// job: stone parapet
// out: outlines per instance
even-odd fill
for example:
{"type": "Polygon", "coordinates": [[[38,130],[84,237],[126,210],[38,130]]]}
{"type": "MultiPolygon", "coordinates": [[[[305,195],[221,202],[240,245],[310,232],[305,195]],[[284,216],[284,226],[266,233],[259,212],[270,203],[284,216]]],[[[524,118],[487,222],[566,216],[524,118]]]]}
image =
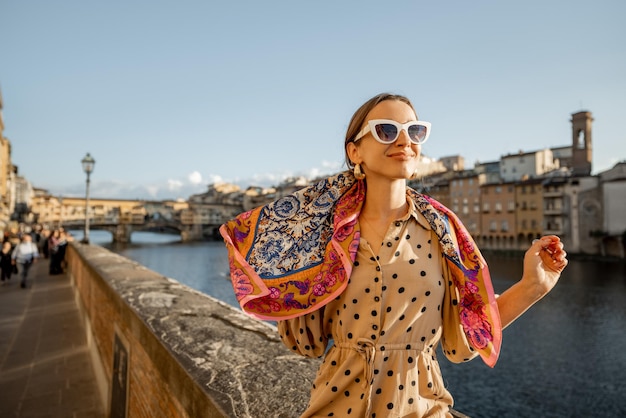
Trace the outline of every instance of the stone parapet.
{"type": "Polygon", "coordinates": [[[298,417],[308,402],[309,390],[320,360],[298,357],[283,346],[273,325],[253,319],[239,310],[101,247],[72,243],[67,254],[69,271],[85,321],[100,388],[112,416],[145,417],[298,417]]]}

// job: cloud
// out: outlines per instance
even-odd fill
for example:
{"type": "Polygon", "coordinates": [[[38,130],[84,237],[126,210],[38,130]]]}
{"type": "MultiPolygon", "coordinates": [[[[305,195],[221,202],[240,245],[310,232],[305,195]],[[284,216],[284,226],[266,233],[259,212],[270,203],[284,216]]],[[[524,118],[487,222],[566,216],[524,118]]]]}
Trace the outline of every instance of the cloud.
{"type": "Polygon", "coordinates": [[[342,162],[336,161],[322,161],[321,165],[323,169],[328,170],[332,170],[332,172],[337,172],[342,169],[341,168],[344,163],[341,161],[342,162]]]}
{"type": "Polygon", "coordinates": [[[303,175],[309,179],[313,179],[318,178],[322,176],[329,175],[336,173],[342,170],[342,163],[334,161],[330,162],[331,161],[324,161],[321,163],[321,167],[315,167],[311,168],[303,175]]]}
{"type": "Polygon", "coordinates": [[[193,171],[193,172],[189,174],[188,179],[190,183],[196,185],[202,183],[202,174],[197,171],[193,171]]]}
{"type": "MultiPolygon", "coordinates": [[[[146,200],[165,200],[182,198],[186,199],[193,194],[201,193],[206,190],[206,186],[190,184],[179,180],[174,180],[170,179],[162,183],[140,184],[134,184],[117,181],[93,181],[90,188],[90,197],[94,199],[113,199],[146,200]]],[[[76,185],[63,188],[49,188],[48,192],[55,196],[66,197],[78,197],[83,198],[85,195],[85,187],[81,184],[76,185]]]]}
{"type": "Polygon", "coordinates": [[[153,198],[154,198],[157,196],[159,189],[157,186],[146,186],[146,189],[149,195],[153,198]]]}
{"type": "Polygon", "coordinates": [[[303,170],[293,171],[287,170],[280,172],[259,173],[247,178],[238,178],[225,181],[238,185],[244,189],[250,186],[254,186],[269,187],[276,186],[288,179],[296,177],[304,177],[310,180],[337,173],[345,169],[343,162],[335,161],[322,161],[318,167],[314,167],[303,170]]]}
{"type": "MultiPolygon", "coordinates": [[[[127,199],[157,199],[161,188],[157,185],[140,185],[127,183],[119,181],[92,181],[90,188],[90,197],[94,198],[127,199]]],[[[54,195],[62,197],[64,196],[71,197],[85,197],[85,187],[81,183],[63,188],[51,188],[47,191],[54,195]]]]}
{"type": "MultiPolygon", "coordinates": [[[[311,180],[320,177],[333,174],[342,170],[342,163],[322,161],[319,166],[304,170],[263,173],[246,178],[224,179],[221,175],[211,174],[204,176],[196,169],[180,179],[172,178],[158,182],[154,182],[147,184],[137,184],[114,180],[92,181],[90,192],[91,198],[112,199],[162,200],[179,199],[187,199],[193,195],[207,192],[207,185],[223,183],[233,183],[244,189],[250,186],[270,187],[279,185],[287,179],[301,176],[311,180]]],[[[85,187],[82,182],[75,185],[63,188],[51,188],[47,191],[54,195],[59,196],[85,197],[85,187]]]]}
{"type": "Polygon", "coordinates": [[[171,191],[177,191],[181,189],[184,183],[178,180],[169,179],[167,182],[167,189],[171,191]]]}
{"type": "Polygon", "coordinates": [[[224,181],[222,177],[220,175],[210,174],[209,177],[208,184],[215,184],[224,183],[224,181]]]}

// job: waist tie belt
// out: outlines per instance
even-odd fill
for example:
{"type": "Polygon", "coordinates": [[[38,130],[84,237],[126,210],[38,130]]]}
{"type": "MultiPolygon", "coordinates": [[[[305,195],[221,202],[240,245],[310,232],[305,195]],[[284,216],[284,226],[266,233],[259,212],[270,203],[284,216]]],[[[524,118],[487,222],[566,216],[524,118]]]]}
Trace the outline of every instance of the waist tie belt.
{"type": "Polygon", "coordinates": [[[411,350],[426,351],[430,351],[430,347],[424,350],[424,342],[419,342],[403,343],[385,344],[375,343],[371,340],[366,338],[359,338],[356,343],[346,342],[335,342],[335,346],[340,349],[349,349],[355,351],[361,355],[364,361],[364,373],[365,377],[363,383],[364,388],[369,387],[367,397],[366,416],[369,416],[371,408],[371,396],[373,381],[375,359],[377,351],[411,350]]]}

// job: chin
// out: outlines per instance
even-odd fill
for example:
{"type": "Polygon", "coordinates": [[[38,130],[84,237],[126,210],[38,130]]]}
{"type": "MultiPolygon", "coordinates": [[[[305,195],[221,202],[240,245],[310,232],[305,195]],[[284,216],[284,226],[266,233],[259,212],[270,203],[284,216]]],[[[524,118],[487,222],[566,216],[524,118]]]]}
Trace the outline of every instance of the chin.
{"type": "Polygon", "coordinates": [[[409,180],[413,179],[417,170],[417,168],[413,168],[415,169],[404,171],[402,176],[403,176],[404,179],[409,180]]]}
{"type": "Polygon", "coordinates": [[[392,178],[396,180],[408,180],[412,179],[413,173],[401,173],[401,174],[390,176],[392,178]]]}

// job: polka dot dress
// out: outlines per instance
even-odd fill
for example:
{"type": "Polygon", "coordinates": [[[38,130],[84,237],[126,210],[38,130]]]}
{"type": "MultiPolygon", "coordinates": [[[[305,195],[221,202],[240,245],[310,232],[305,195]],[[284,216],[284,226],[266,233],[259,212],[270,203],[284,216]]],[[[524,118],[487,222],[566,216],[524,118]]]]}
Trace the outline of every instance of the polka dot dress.
{"type": "MultiPolygon", "coordinates": [[[[294,351],[307,356],[318,357],[324,354],[328,343],[332,344],[318,372],[312,388],[309,406],[301,417],[447,417],[453,401],[443,382],[434,351],[445,328],[443,322],[444,300],[454,300],[454,294],[447,298],[446,293],[455,293],[446,276],[446,268],[437,238],[421,215],[410,205],[411,209],[405,218],[392,222],[376,256],[365,239],[361,240],[353,271],[346,290],[337,298],[318,311],[304,316],[278,323],[279,331],[284,343],[294,351]]],[[[454,342],[464,341],[463,347],[454,347],[453,361],[467,360],[474,356],[456,326],[450,326],[454,342]]]]}

